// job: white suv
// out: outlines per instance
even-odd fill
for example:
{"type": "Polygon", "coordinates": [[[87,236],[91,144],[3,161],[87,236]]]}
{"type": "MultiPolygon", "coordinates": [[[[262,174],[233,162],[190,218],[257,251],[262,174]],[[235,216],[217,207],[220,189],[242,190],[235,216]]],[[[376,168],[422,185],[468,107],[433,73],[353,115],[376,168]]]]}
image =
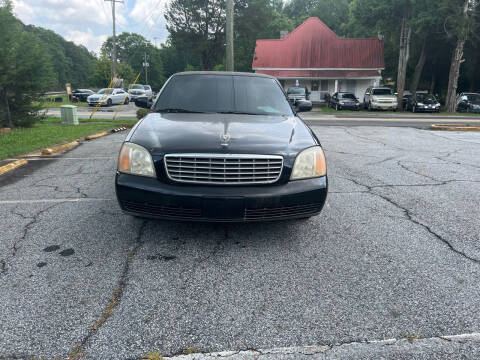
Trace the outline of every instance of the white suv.
{"type": "Polygon", "coordinates": [[[370,110],[377,109],[386,110],[390,110],[397,111],[398,107],[397,97],[393,93],[391,89],[387,87],[370,87],[366,89],[364,97],[364,107],[370,110]]]}

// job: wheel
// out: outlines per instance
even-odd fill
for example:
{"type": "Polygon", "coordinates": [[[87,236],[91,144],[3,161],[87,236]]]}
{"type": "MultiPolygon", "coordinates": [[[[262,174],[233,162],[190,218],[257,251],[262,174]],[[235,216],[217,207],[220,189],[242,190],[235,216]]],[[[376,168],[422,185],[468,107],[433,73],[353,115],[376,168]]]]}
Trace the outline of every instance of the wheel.
{"type": "Polygon", "coordinates": [[[370,101],[368,104],[368,110],[371,111],[372,111],[372,106],[370,101]]]}
{"type": "Polygon", "coordinates": [[[112,106],[112,99],[108,99],[107,102],[107,106],[112,106]]]}
{"type": "Polygon", "coordinates": [[[129,104],[129,100],[127,97],[124,102],[124,105],[128,105],[129,104]]]}

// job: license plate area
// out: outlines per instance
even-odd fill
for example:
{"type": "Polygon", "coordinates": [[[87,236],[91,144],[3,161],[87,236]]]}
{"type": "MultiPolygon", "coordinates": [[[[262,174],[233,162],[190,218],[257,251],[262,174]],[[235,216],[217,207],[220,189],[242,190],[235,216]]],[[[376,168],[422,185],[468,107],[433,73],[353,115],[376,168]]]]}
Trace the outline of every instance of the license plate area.
{"type": "Polygon", "coordinates": [[[203,197],[203,216],[207,218],[214,219],[228,219],[243,218],[245,209],[245,203],[244,198],[239,197],[237,198],[203,197]]]}

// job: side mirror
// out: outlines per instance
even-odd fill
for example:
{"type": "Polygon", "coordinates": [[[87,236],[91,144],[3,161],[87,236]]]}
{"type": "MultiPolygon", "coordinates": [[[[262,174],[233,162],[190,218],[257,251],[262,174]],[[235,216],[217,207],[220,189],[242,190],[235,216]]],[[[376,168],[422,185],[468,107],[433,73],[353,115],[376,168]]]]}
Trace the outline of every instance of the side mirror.
{"type": "Polygon", "coordinates": [[[364,94],[367,96],[369,96],[371,94],[367,92],[367,93],[364,94]]]}
{"type": "Polygon", "coordinates": [[[139,97],[135,99],[135,104],[136,106],[141,108],[150,109],[150,108],[152,104],[149,100],[148,97],[144,96],[146,97],[139,97]]]}
{"type": "Polygon", "coordinates": [[[307,112],[312,110],[312,102],[310,101],[304,100],[300,100],[296,102],[296,111],[299,112],[307,112]]]}

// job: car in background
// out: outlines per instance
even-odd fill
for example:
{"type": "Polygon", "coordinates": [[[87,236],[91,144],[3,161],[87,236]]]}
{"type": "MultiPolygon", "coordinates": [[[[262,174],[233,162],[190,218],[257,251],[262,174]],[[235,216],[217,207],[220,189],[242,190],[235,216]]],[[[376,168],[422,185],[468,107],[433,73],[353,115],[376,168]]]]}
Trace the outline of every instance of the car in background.
{"type": "Polygon", "coordinates": [[[82,102],[86,102],[88,97],[89,96],[95,93],[95,92],[89,89],[77,89],[72,92],[72,97],[78,99],[78,101],[82,102]]]}
{"type": "Polygon", "coordinates": [[[361,105],[359,101],[353,93],[345,92],[337,92],[330,97],[328,105],[333,108],[334,108],[338,111],[343,109],[356,110],[360,110],[361,105]]]}
{"type": "Polygon", "coordinates": [[[134,216],[193,221],[242,222],[276,220],[311,217],[319,213],[325,204],[328,188],[326,161],[324,152],[316,135],[298,116],[298,112],[311,109],[307,101],[298,100],[296,108],[292,108],[277,78],[261,74],[225,72],[183,72],[170,77],[158,95],[151,110],[128,134],[120,150],[115,181],[117,199],[122,210],[126,213],[134,216]]]}
{"type": "Polygon", "coordinates": [[[153,99],[153,93],[152,89],[150,85],[143,85],[144,89],[145,92],[147,97],[149,97],[149,99],[153,99]]]}
{"type": "Polygon", "coordinates": [[[480,112],[480,94],[476,93],[461,93],[458,98],[457,103],[457,111],[460,112],[473,112],[477,113],[480,112]]]}
{"type": "Polygon", "coordinates": [[[130,95],[130,100],[133,101],[138,98],[142,97],[146,97],[147,95],[145,90],[143,89],[129,89],[128,92],[130,95]]]}
{"type": "Polygon", "coordinates": [[[296,101],[301,100],[309,100],[309,93],[307,88],[305,87],[296,86],[294,87],[289,87],[287,90],[287,97],[291,104],[295,104],[296,101]]]}
{"type": "Polygon", "coordinates": [[[122,104],[122,103],[126,105],[130,102],[130,98],[129,94],[122,89],[118,88],[105,88],[100,90],[96,93],[92,95],[88,96],[87,101],[90,106],[94,106],[99,104],[109,106],[116,104],[122,104]]]}
{"type": "Polygon", "coordinates": [[[369,110],[376,110],[374,109],[383,110],[391,110],[396,111],[398,108],[397,96],[393,94],[392,88],[384,87],[368,87],[365,93],[363,102],[365,107],[369,110]]]}
{"type": "Polygon", "coordinates": [[[426,93],[414,93],[410,98],[406,109],[410,109],[413,112],[440,112],[440,106],[441,106],[439,102],[434,95],[426,93]]]}

